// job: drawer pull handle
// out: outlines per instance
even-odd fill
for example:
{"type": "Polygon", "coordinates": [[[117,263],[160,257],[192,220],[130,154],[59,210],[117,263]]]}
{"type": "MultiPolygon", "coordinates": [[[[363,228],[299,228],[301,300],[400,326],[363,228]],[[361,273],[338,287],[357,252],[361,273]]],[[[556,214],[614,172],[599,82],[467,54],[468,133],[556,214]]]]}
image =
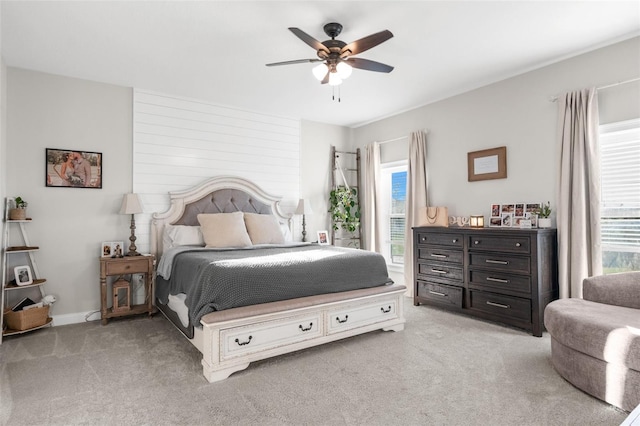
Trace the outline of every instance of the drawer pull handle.
{"type": "Polygon", "coordinates": [[[447,255],[437,254],[432,254],[429,256],[437,258],[445,258],[449,257],[447,255]]]}
{"type": "Polygon", "coordinates": [[[514,245],[517,247],[521,247],[521,243],[518,242],[514,245]]]}
{"type": "Polygon", "coordinates": [[[506,309],[509,309],[510,307],[510,305],[507,305],[493,302],[489,301],[486,301],[486,304],[492,306],[498,307],[506,309]]]}
{"type": "Polygon", "coordinates": [[[306,328],[302,326],[304,325],[299,325],[299,329],[304,332],[312,330],[313,322],[309,322],[309,327],[306,328]]]}
{"type": "Polygon", "coordinates": [[[448,295],[440,292],[438,292],[431,290],[429,290],[429,293],[432,294],[439,296],[445,297],[448,295]]]}
{"type": "Polygon", "coordinates": [[[486,259],[485,262],[488,263],[493,264],[508,265],[509,263],[509,261],[505,261],[497,260],[486,259]]]}
{"type": "Polygon", "coordinates": [[[251,341],[252,339],[252,335],[248,336],[248,340],[244,342],[240,342],[238,338],[235,339],[235,341],[239,346],[243,346],[249,344],[251,341]]]}
{"type": "Polygon", "coordinates": [[[391,306],[388,306],[388,307],[385,311],[384,307],[381,307],[381,309],[382,313],[387,313],[391,312],[391,306]]]}
{"type": "Polygon", "coordinates": [[[345,316],[344,320],[341,320],[340,317],[336,317],[337,322],[341,324],[344,323],[346,323],[348,319],[348,315],[345,315],[345,316]]]}
{"type": "Polygon", "coordinates": [[[495,278],[491,277],[487,277],[486,280],[489,281],[497,282],[502,283],[509,283],[510,281],[506,279],[495,278]]]}
{"type": "Polygon", "coordinates": [[[446,274],[449,272],[445,271],[436,269],[431,269],[431,272],[439,274],[446,274]]]}

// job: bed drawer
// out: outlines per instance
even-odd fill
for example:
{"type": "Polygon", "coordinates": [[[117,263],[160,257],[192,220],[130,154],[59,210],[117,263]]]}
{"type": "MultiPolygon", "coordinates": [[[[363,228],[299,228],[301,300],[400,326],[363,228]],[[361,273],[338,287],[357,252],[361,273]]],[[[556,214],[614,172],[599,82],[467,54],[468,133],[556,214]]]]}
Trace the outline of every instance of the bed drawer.
{"type": "Polygon", "coordinates": [[[312,314],[286,318],[256,324],[220,330],[221,351],[220,355],[222,360],[228,359],[283,346],[321,336],[323,331],[322,316],[320,312],[312,314]]]}
{"type": "Polygon", "coordinates": [[[344,308],[332,310],[327,312],[327,334],[331,334],[355,328],[377,322],[387,321],[398,317],[398,298],[394,298],[388,300],[365,304],[344,308]]]}

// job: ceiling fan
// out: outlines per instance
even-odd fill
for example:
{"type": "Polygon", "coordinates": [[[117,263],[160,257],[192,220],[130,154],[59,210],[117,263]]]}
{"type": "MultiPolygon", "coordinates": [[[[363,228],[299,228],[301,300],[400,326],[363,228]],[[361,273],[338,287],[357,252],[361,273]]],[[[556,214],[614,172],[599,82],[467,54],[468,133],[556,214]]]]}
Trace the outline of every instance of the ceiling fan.
{"type": "Polygon", "coordinates": [[[341,33],[343,26],[338,23],[329,23],[323,26],[325,33],[332,39],[321,42],[299,29],[294,27],[288,29],[304,42],[316,50],[318,58],[294,60],[266,64],[266,66],[276,66],[303,63],[309,63],[322,62],[317,66],[313,68],[313,74],[322,84],[337,85],[341,84],[343,80],[349,77],[353,68],[385,73],[391,72],[394,67],[378,62],[361,58],[354,58],[353,56],[375,47],[393,37],[392,33],[387,30],[376,33],[352,42],[348,44],[335,38],[341,33]]]}

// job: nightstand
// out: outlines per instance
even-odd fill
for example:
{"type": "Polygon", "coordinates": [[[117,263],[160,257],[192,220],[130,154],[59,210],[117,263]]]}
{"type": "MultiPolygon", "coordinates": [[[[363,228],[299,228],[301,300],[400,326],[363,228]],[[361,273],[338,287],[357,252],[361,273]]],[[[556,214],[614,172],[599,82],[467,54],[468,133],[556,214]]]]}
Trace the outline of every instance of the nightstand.
{"type": "Polygon", "coordinates": [[[151,255],[136,256],[117,258],[104,257],[100,258],[100,280],[101,302],[101,315],[102,325],[106,325],[109,318],[120,317],[147,313],[151,316],[154,312],[153,301],[153,274],[155,257],[151,255]],[[107,302],[107,277],[114,276],[116,277],[129,275],[134,276],[139,274],[144,275],[145,303],[137,305],[132,305],[130,309],[125,311],[114,312],[112,307],[108,307],[107,302]]]}

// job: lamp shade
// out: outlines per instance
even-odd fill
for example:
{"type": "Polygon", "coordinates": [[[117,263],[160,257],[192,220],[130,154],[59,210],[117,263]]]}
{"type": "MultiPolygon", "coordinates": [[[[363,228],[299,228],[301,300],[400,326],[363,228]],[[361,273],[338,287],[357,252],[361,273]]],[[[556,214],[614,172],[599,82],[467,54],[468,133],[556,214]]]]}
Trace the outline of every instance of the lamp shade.
{"type": "Polygon", "coordinates": [[[297,215],[307,215],[312,214],[312,210],[309,201],[303,200],[305,199],[300,199],[297,207],[295,213],[297,215]]]}
{"type": "Polygon", "coordinates": [[[314,76],[318,81],[322,81],[326,75],[328,71],[328,68],[326,64],[322,63],[312,69],[312,72],[314,76]]]}
{"type": "Polygon", "coordinates": [[[144,211],[138,194],[133,193],[129,193],[124,195],[120,211],[119,214],[134,214],[143,213],[144,211]]]}

